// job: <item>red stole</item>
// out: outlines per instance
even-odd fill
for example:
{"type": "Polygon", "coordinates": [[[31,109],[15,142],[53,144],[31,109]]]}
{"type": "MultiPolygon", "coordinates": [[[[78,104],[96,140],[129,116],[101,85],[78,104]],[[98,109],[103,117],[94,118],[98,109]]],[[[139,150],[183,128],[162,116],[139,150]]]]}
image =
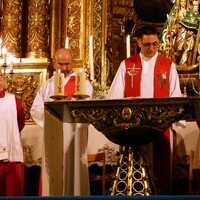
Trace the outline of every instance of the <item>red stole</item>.
{"type": "Polygon", "coordinates": [[[69,81],[65,84],[65,88],[64,89],[66,97],[67,95],[67,100],[71,100],[73,94],[74,96],[75,92],[75,76],[71,76],[73,77],[70,77],[69,81]]]}
{"type": "MultiPolygon", "coordinates": [[[[126,66],[125,87],[125,97],[133,97],[140,96],[140,86],[141,82],[142,66],[141,59],[138,53],[135,55],[125,60],[126,66]]],[[[169,86],[170,86],[169,82],[170,70],[172,61],[169,59],[163,56],[159,55],[156,61],[154,71],[154,97],[169,97],[169,86]]]]}
{"type": "MultiPolygon", "coordinates": [[[[171,161],[170,138],[170,130],[168,129],[164,132],[164,137],[160,137],[153,142],[153,162],[154,168],[153,172],[155,177],[157,177],[157,183],[161,190],[163,194],[169,194],[171,187],[171,161]]],[[[125,60],[126,67],[125,86],[125,97],[133,97],[140,96],[140,89],[142,69],[141,57],[137,54],[125,60]]],[[[155,65],[154,72],[154,97],[169,97],[170,85],[169,81],[171,65],[172,61],[164,56],[158,55],[155,65]]]]}
{"type": "Polygon", "coordinates": [[[125,59],[126,68],[125,83],[125,97],[133,97],[140,96],[140,87],[141,77],[142,67],[141,60],[139,54],[135,54],[137,55],[132,56],[129,58],[125,59]]]}

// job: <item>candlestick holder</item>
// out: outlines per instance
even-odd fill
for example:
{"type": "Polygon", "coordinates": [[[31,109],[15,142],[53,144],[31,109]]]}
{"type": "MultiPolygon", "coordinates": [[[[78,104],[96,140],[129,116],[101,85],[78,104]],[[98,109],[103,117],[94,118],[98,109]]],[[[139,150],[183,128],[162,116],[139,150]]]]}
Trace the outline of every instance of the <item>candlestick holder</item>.
{"type": "Polygon", "coordinates": [[[14,74],[13,70],[10,70],[9,74],[12,76],[14,74]]]}
{"type": "Polygon", "coordinates": [[[187,91],[188,93],[187,88],[190,77],[190,74],[189,73],[187,74],[180,74],[180,80],[183,84],[183,97],[187,97],[187,91]]]}
{"type": "Polygon", "coordinates": [[[2,64],[2,65],[4,76],[6,73],[6,68],[9,66],[5,63],[2,64]]]}
{"type": "Polygon", "coordinates": [[[192,89],[200,98],[200,73],[196,79],[198,81],[193,80],[192,78],[192,89]],[[196,85],[195,83],[196,82],[196,85]]]}
{"type": "MultiPolygon", "coordinates": [[[[9,66],[8,67],[7,63],[3,63],[2,65],[4,76],[6,74],[6,70],[9,66]]],[[[11,76],[14,74],[13,69],[11,69],[9,73],[11,76]]]]}
{"type": "Polygon", "coordinates": [[[54,95],[49,97],[52,99],[57,100],[63,100],[67,98],[67,96],[63,95],[54,95]]]}
{"type": "Polygon", "coordinates": [[[71,96],[73,97],[77,100],[84,100],[90,97],[89,95],[83,94],[76,94],[71,96]]]}

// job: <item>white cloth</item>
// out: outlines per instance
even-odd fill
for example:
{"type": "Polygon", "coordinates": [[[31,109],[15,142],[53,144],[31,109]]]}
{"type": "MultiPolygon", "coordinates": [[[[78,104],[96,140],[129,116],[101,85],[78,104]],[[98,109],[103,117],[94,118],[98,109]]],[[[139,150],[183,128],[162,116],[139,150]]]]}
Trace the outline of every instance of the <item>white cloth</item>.
{"type": "MultiPolygon", "coordinates": [[[[59,195],[90,195],[89,184],[89,178],[87,166],[87,145],[88,129],[88,125],[82,124],[75,124],[63,123],[62,133],[63,135],[63,158],[64,162],[63,187],[62,189],[63,193],[59,195]]],[[[52,101],[53,100],[49,97],[54,95],[54,82],[52,77],[43,84],[37,93],[30,111],[31,115],[33,119],[40,127],[44,128],[44,102],[52,101]]],[[[92,86],[88,80],[86,82],[86,94],[92,98],[93,94],[93,90],[92,86]]],[[[51,194],[51,191],[48,191],[48,185],[47,186],[44,180],[42,183],[42,191],[43,195],[47,195],[51,194]]],[[[71,76],[76,76],[73,72],[71,75],[65,78],[65,84],[67,83],[71,76]]],[[[44,166],[41,168],[43,169],[42,173],[48,178],[48,174],[46,174],[44,166]]],[[[56,128],[52,127],[53,130],[50,130],[58,133],[56,128]]],[[[50,180],[47,180],[47,184],[50,184],[50,180]]]]}
{"type": "MultiPolygon", "coordinates": [[[[140,55],[142,63],[142,69],[140,93],[140,97],[147,98],[151,98],[153,97],[154,87],[154,70],[155,64],[158,54],[157,52],[151,59],[147,60],[142,59],[141,53],[140,55]]],[[[109,91],[107,97],[107,99],[117,99],[124,98],[125,84],[125,76],[126,70],[125,61],[122,61],[116,74],[112,83],[109,91]]],[[[179,79],[176,69],[176,68],[174,63],[172,63],[170,74],[170,97],[178,97],[182,96],[180,88],[180,84],[179,79]]]]}
{"type": "Polygon", "coordinates": [[[21,139],[23,147],[24,155],[24,162],[25,166],[29,167],[36,166],[41,166],[42,158],[42,152],[44,144],[43,143],[43,129],[37,125],[35,124],[27,124],[23,129],[21,132],[21,139]]]}
{"type": "Polygon", "coordinates": [[[0,98],[0,128],[1,126],[0,135],[0,160],[4,160],[5,159],[11,162],[23,162],[23,151],[20,136],[17,119],[17,112],[15,96],[12,94],[5,92],[5,96],[2,98],[0,98]]]}

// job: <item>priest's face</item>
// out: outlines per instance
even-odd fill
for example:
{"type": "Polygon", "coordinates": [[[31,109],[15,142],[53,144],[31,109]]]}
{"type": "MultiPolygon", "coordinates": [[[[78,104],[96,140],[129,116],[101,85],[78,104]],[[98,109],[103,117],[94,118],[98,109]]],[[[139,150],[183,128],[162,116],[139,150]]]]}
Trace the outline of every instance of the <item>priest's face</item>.
{"type": "Polygon", "coordinates": [[[69,60],[59,60],[57,64],[58,64],[59,68],[61,71],[61,72],[65,74],[65,76],[66,76],[72,72],[72,62],[69,60]]]}
{"type": "Polygon", "coordinates": [[[5,78],[0,70],[0,91],[3,91],[5,88],[5,78]]]}
{"type": "Polygon", "coordinates": [[[159,40],[157,35],[143,35],[141,39],[138,39],[138,46],[140,47],[142,55],[147,58],[152,58],[156,53],[158,48],[159,40]]]}
{"type": "Polygon", "coordinates": [[[67,49],[62,49],[58,51],[55,58],[56,66],[57,69],[60,69],[61,72],[65,74],[65,76],[66,76],[72,72],[72,55],[71,51],[70,51],[67,49]]]}

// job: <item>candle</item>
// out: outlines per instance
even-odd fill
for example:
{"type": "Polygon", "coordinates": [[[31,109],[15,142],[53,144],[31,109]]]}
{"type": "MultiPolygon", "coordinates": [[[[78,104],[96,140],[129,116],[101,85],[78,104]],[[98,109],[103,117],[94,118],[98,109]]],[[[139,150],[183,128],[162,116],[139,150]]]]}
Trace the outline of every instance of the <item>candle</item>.
{"type": "Polygon", "coordinates": [[[65,42],[65,48],[67,48],[68,50],[69,46],[69,37],[66,37],[65,42]]]}
{"type": "Polygon", "coordinates": [[[0,56],[2,56],[2,39],[0,37],[0,56]]]}
{"type": "Polygon", "coordinates": [[[10,61],[10,70],[13,70],[13,61],[10,61]]]}
{"type": "Polygon", "coordinates": [[[7,51],[7,50],[4,46],[2,50],[3,58],[3,63],[6,63],[7,51]]]}
{"type": "Polygon", "coordinates": [[[126,54],[127,58],[130,57],[130,35],[127,35],[126,38],[126,54]]]}
{"type": "Polygon", "coordinates": [[[200,60],[199,63],[199,77],[198,77],[200,80],[200,60]]]}
{"type": "Polygon", "coordinates": [[[12,72],[13,68],[13,63],[14,57],[11,53],[9,56],[10,65],[10,69],[12,72]]]}
{"type": "Polygon", "coordinates": [[[93,80],[94,78],[94,67],[93,52],[93,36],[91,35],[89,39],[89,60],[90,74],[90,80],[93,80]]]}
{"type": "Polygon", "coordinates": [[[64,96],[64,73],[55,73],[54,76],[54,95],[57,96],[64,96]]]}
{"type": "Polygon", "coordinates": [[[76,95],[85,95],[86,93],[86,74],[83,69],[79,71],[76,73],[76,77],[75,81],[76,79],[75,85],[76,83],[76,95]]]}

